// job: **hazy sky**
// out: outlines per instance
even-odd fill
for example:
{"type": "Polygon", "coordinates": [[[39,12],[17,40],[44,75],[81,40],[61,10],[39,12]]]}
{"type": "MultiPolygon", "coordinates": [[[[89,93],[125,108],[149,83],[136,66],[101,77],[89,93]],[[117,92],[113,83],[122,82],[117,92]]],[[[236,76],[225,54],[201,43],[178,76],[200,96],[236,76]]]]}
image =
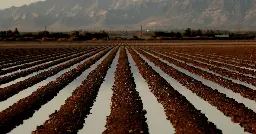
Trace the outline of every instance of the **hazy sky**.
{"type": "Polygon", "coordinates": [[[0,9],[9,8],[7,7],[16,6],[20,6],[25,4],[29,4],[40,0],[0,0],[1,5],[0,3],[0,9]]]}

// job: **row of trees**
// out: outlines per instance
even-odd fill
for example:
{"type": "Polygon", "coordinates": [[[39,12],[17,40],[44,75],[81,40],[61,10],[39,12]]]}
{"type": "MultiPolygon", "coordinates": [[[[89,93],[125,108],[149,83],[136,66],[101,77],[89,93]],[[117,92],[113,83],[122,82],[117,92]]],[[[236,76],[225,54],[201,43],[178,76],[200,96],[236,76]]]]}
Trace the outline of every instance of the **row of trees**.
{"type": "MultiPolygon", "coordinates": [[[[86,40],[110,39],[112,39],[118,38],[122,39],[122,37],[110,37],[110,34],[104,31],[96,32],[87,32],[80,30],[81,31],[65,32],[67,33],[59,32],[51,33],[47,31],[43,31],[35,33],[20,33],[17,28],[13,31],[10,30],[6,31],[0,31],[0,40],[54,40],[64,40],[73,40],[77,41],[86,40]]],[[[162,31],[157,32],[153,32],[153,33],[150,39],[211,39],[215,38],[216,35],[223,35],[225,34],[229,36],[228,39],[254,39],[256,34],[256,33],[244,32],[246,33],[241,33],[226,31],[203,30],[197,29],[198,30],[193,30],[189,28],[188,28],[183,31],[162,32],[162,31]]],[[[131,35],[134,37],[131,39],[140,40],[142,39],[137,36],[131,35]]]]}
{"type": "Polygon", "coordinates": [[[197,38],[202,39],[209,39],[216,38],[216,35],[228,35],[227,39],[254,39],[256,37],[256,33],[248,32],[241,33],[237,32],[226,31],[214,30],[204,30],[204,31],[199,29],[195,30],[193,30],[189,28],[188,28],[181,32],[173,32],[175,31],[169,32],[154,32],[154,36],[157,37],[162,37],[166,39],[175,38],[182,39],[180,38],[187,39],[193,39],[197,38]]]}
{"type": "Polygon", "coordinates": [[[57,32],[51,33],[47,31],[43,31],[35,33],[20,33],[17,28],[13,31],[10,30],[6,31],[0,31],[0,40],[38,40],[76,40],[84,40],[101,39],[105,39],[109,38],[109,34],[104,31],[96,32],[93,33],[80,31],[76,31],[65,33],[61,32],[57,32]]]}
{"type": "Polygon", "coordinates": [[[197,30],[193,30],[189,28],[185,30],[183,31],[185,32],[173,32],[175,31],[169,32],[155,32],[155,36],[160,37],[158,36],[169,37],[175,37],[179,38],[186,37],[203,37],[201,36],[208,37],[213,37],[217,34],[227,34],[223,32],[222,33],[220,32],[215,31],[211,30],[209,30],[203,31],[199,29],[197,30]]]}
{"type": "Polygon", "coordinates": [[[78,40],[86,40],[101,39],[105,39],[109,38],[109,36],[107,32],[103,31],[92,33],[88,32],[74,31],[71,36],[74,38],[76,38],[78,40]]]}
{"type": "Polygon", "coordinates": [[[20,35],[20,34],[17,28],[13,31],[10,30],[6,31],[0,31],[0,37],[4,38],[15,37],[19,37],[20,35]]]}

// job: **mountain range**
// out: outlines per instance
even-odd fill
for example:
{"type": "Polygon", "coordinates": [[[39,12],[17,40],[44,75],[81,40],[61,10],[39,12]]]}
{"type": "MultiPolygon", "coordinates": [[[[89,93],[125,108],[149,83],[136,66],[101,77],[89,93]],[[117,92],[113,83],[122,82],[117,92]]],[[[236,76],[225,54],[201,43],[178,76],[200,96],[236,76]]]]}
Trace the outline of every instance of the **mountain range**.
{"type": "Polygon", "coordinates": [[[46,0],[19,7],[13,7],[2,10],[0,10],[0,29],[11,29],[18,28],[22,30],[35,31],[44,29],[45,26],[51,30],[61,31],[79,29],[97,30],[101,29],[112,30],[136,30],[140,29],[140,25],[147,29],[172,29],[195,28],[234,29],[256,29],[256,0],[46,0]]]}

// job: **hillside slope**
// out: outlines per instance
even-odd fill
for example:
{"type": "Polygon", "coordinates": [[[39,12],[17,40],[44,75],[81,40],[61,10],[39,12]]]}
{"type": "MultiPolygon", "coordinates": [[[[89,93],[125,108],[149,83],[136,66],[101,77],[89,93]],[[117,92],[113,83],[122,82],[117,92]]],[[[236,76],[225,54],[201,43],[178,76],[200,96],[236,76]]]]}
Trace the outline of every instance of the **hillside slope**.
{"type": "Polygon", "coordinates": [[[46,1],[33,3],[29,5],[25,5],[20,7],[12,7],[4,10],[0,10],[0,28],[19,28],[23,30],[37,30],[41,29],[46,25],[53,30],[86,29],[138,29],[140,25],[145,25],[143,26],[149,29],[183,28],[189,27],[194,28],[217,28],[240,29],[252,29],[256,28],[256,0],[71,0],[48,0],[46,1]]]}

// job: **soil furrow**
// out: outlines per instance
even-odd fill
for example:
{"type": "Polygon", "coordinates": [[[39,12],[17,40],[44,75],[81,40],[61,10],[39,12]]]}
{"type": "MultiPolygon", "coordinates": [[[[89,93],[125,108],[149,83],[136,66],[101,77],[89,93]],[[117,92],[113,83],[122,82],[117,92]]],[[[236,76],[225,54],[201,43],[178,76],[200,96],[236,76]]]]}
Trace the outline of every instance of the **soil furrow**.
{"type": "Polygon", "coordinates": [[[45,56],[50,54],[54,54],[55,52],[66,51],[66,49],[56,49],[52,48],[54,49],[31,49],[33,50],[25,49],[9,49],[9,51],[4,50],[6,49],[0,49],[2,50],[0,54],[1,55],[0,59],[1,57],[0,63],[2,64],[6,64],[10,63],[12,64],[18,62],[30,60],[27,58],[35,58],[39,56],[45,56]],[[21,53],[18,51],[23,51],[23,53],[21,53]],[[3,54],[4,53],[6,54],[3,54]]]}
{"type": "Polygon", "coordinates": [[[68,50],[60,51],[55,51],[55,52],[53,51],[52,53],[40,55],[39,53],[38,55],[31,57],[33,56],[28,55],[30,56],[26,57],[27,58],[23,60],[13,61],[9,63],[2,63],[0,67],[1,69],[10,67],[15,66],[21,65],[24,64],[31,64],[31,62],[37,62],[41,60],[43,60],[47,58],[55,57],[61,55],[71,53],[77,53],[82,51],[80,50],[81,51],[76,50],[72,50],[66,49],[68,50]]]}
{"type": "MultiPolygon", "coordinates": [[[[5,61],[0,61],[1,66],[2,65],[7,64],[14,64],[12,65],[18,64],[22,62],[23,63],[29,62],[33,61],[32,62],[36,59],[41,60],[39,59],[44,59],[39,57],[44,57],[48,55],[56,54],[56,52],[60,52],[67,53],[71,51],[78,52],[86,48],[82,47],[80,49],[78,48],[54,48],[42,49],[44,48],[38,49],[34,49],[33,53],[31,55],[29,51],[25,56],[24,56],[18,55],[18,51],[12,50],[16,52],[14,53],[19,56],[14,56],[13,57],[12,53],[8,53],[7,57],[9,57],[4,60],[5,61]]],[[[22,50],[24,49],[19,49],[22,50]]]]}
{"type": "Polygon", "coordinates": [[[43,70],[53,66],[64,62],[72,59],[83,55],[91,51],[96,50],[94,49],[89,49],[91,50],[87,50],[78,54],[73,55],[69,56],[59,59],[56,60],[49,63],[38,66],[22,71],[6,76],[0,77],[0,84],[4,84],[14,80],[21,77],[24,77],[32,73],[37,72],[40,70],[43,70]]]}
{"type": "Polygon", "coordinates": [[[228,80],[224,78],[211,73],[209,73],[200,69],[194,67],[186,64],[187,63],[192,63],[190,62],[192,61],[184,58],[180,58],[176,57],[176,58],[185,62],[187,62],[185,63],[183,63],[176,60],[159,54],[152,51],[149,51],[152,53],[175,65],[176,65],[190,71],[191,72],[200,76],[202,76],[201,77],[214,82],[226,88],[231,90],[236,93],[238,93],[242,96],[249,99],[254,100],[256,101],[256,91],[243,85],[235,83],[230,80],[228,80]]]}
{"type": "Polygon", "coordinates": [[[199,81],[181,72],[180,72],[172,67],[152,56],[143,51],[139,50],[138,50],[140,53],[152,62],[157,66],[159,67],[166,73],[178,81],[185,86],[190,90],[195,93],[200,97],[211,104],[211,105],[215,106],[227,116],[231,117],[231,120],[236,123],[240,123],[240,126],[244,127],[245,131],[253,133],[256,133],[256,128],[255,130],[256,122],[256,113],[246,107],[242,104],[237,102],[233,99],[226,97],[226,95],[219,92],[203,84],[199,81]]]}
{"type": "Polygon", "coordinates": [[[54,56],[50,56],[43,58],[45,57],[41,57],[44,59],[30,63],[24,63],[26,64],[20,63],[20,66],[16,66],[12,68],[8,68],[3,70],[3,68],[0,72],[0,75],[5,75],[3,74],[11,73],[11,72],[19,70],[24,69],[35,66],[39,64],[45,63],[48,62],[61,58],[65,57],[69,55],[71,55],[76,53],[78,52],[72,52],[67,54],[61,55],[58,54],[54,56]]]}
{"type": "MultiPolygon", "coordinates": [[[[217,59],[225,63],[229,63],[233,65],[242,66],[249,68],[255,68],[255,64],[254,60],[248,60],[248,56],[243,57],[246,59],[238,59],[234,57],[235,56],[234,54],[233,56],[233,57],[226,57],[222,55],[225,55],[225,51],[223,54],[222,49],[220,54],[219,52],[217,56],[214,52],[214,55],[213,52],[209,52],[208,50],[202,51],[202,53],[198,53],[199,50],[200,52],[200,49],[188,49],[190,50],[186,49],[188,50],[183,51],[185,50],[177,50],[179,51],[173,50],[176,52],[188,53],[196,56],[200,56],[210,58],[217,59]]],[[[242,48],[240,52],[239,50],[239,54],[235,54],[238,55],[242,55],[241,52],[243,52],[242,48]]],[[[227,53],[232,53],[230,52],[229,52],[227,53]]],[[[249,57],[254,57],[252,56],[251,56],[249,57]]]]}
{"type": "MultiPolygon", "coordinates": [[[[244,74],[250,74],[254,76],[256,75],[256,71],[243,68],[234,66],[232,65],[226,64],[219,60],[215,60],[217,59],[210,57],[212,58],[208,57],[204,57],[192,55],[180,53],[178,54],[174,54],[176,55],[188,58],[199,61],[205,63],[213,65],[219,67],[221,67],[236,71],[244,74]]],[[[173,53],[172,55],[174,55],[173,53]]],[[[240,64],[239,66],[241,66],[240,64]]],[[[170,55],[170,52],[169,53],[170,55]]]]}
{"type": "Polygon", "coordinates": [[[38,126],[36,131],[32,132],[34,134],[61,134],[68,133],[70,134],[77,133],[79,129],[83,128],[84,119],[90,112],[90,110],[97,96],[98,92],[99,89],[107,73],[118,50],[118,48],[115,48],[102,62],[96,69],[89,73],[87,77],[77,89],[73,92],[71,97],[68,98],[63,106],[61,106],[60,110],[50,115],[50,119],[46,121],[43,125],[39,126],[38,126]]]}
{"type": "Polygon", "coordinates": [[[109,116],[107,118],[106,129],[103,134],[119,134],[136,133],[147,134],[148,132],[148,127],[146,121],[145,115],[146,111],[144,110],[143,109],[143,105],[140,97],[138,92],[136,90],[136,86],[134,82],[134,79],[131,73],[131,70],[129,64],[127,55],[124,47],[122,47],[120,51],[120,55],[118,61],[117,68],[115,74],[115,79],[113,89],[113,95],[111,99],[112,103],[111,108],[111,112],[109,116]]]}
{"type": "Polygon", "coordinates": [[[178,92],[163,78],[146,63],[137,53],[130,48],[128,49],[131,54],[143,77],[147,82],[152,92],[157,98],[159,102],[163,105],[165,109],[166,115],[173,125],[177,134],[189,133],[206,134],[213,134],[222,133],[214,124],[208,121],[207,117],[204,115],[198,110],[183,96],[178,92]]]}
{"type": "Polygon", "coordinates": [[[84,59],[96,54],[97,53],[101,51],[101,49],[95,51],[82,56],[75,59],[67,63],[63,64],[60,65],[56,67],[46,71],[40,73],[27,79],[14,84],[0,89],[0,101],[3,101],[14,95],[27,88],[48,78],[48,77],[52,76],[56,74],[60,71],[73,65],[80,62],[80,61],[84,60],[84,59]]]}
{"type": "Polygon", "coordinates": [[[97,61],[107,53],[111,49],[107,49],[107,50],[101,52],[94,57],[77,66],[77,67],[65,73],[59,77],[55,80],[40,88],[29,96],[20,100],[16,103],[8,108],[0,112],[0,127],[1,133],[7,133],[17,126],[23,123],[23,120],[30,118],[41,106],[45,104],[56,96],[60,90],[61,90],[76,78],[97,61]]]}

